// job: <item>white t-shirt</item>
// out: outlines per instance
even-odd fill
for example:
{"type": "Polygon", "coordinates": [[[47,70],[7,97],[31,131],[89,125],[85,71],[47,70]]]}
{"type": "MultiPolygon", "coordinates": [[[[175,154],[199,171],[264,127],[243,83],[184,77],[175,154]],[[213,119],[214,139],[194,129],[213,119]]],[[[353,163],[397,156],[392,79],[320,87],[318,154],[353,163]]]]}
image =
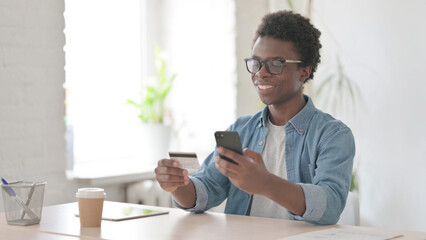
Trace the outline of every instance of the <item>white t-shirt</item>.
{"type": "MultiPolygon", "coordinates": [[[[285,138],[286,140],[285,130],[284,126],[279,126],[273,125],[269,118],[266,124],[266,126],[268,129],[264,151],[263,151],[262,155],[266,168],[269,172],[282,178],[287,179],[286,167],[285,152],[285,138]]],[[[292,219],[288,212],[285,208],[268,198],[264,196],[258,195],[254,195],[251,209],[250,216],[266,217],[284,219],[292,219]]]]}

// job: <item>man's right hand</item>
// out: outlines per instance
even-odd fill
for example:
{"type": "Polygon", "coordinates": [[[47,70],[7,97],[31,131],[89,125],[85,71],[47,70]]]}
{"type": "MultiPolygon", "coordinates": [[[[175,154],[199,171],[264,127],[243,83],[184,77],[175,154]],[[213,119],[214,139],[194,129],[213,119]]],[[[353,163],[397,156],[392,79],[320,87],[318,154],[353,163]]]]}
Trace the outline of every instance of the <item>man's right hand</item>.
{"type": "Polygon", "coordinates": [[[158,161],[158,165],[155,169],[156,179],[160,185],[165,191],[169,192],[173,192],[180,187],[188,185],[190,180],[189,181],[188,171],[184,169],[179,168],[179,162],[175,160],[169,159],[163,159],[158,161]]]}

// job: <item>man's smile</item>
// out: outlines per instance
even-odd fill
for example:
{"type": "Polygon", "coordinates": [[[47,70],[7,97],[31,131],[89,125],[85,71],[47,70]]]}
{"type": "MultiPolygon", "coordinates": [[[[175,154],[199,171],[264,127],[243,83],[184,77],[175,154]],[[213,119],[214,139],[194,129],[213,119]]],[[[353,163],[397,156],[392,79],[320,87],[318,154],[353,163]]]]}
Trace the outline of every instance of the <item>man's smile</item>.
{"type": "Polygon", "coordinates": [[[264,90],[269,89],[275,87],[272,85],[257,85],[258,88],[262,90],[264,90]]]}

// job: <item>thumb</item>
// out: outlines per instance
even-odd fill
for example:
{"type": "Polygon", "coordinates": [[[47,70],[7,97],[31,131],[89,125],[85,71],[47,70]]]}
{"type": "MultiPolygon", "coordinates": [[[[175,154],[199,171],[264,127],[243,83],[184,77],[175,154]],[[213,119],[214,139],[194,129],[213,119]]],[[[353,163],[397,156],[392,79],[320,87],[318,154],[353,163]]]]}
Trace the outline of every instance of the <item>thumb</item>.
{"type": "Polygon", "coordinates": [[[247,148],[246,147],[243,151],[244,155],[249,158],[253,160],[254,163],[262,163],[263,165],[263,160],[261,154],[259,154],[259,153],[247,148]]]}

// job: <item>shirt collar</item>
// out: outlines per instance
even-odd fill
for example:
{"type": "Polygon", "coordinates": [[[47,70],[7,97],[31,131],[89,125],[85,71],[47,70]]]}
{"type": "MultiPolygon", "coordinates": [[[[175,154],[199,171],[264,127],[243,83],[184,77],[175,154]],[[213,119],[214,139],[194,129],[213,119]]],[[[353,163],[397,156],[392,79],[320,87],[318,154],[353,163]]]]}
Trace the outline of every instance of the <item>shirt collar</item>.
{"type": "MultiPolygon", "coordinates": [[[[293,127],[299,134],[303,134],[307,129],[312,118],[312,117],[317,110],[313,103],[311,98],[309,96],[305,95],[304,94],[304,98],[306,101],[306,105],[285,125],[285,128],[293,127]]],[[[267,105],[263,110],[260,118],[259,121],[258,127],[266,126],[266,121],[268,120],[269,114],[269,110],[267,105]]]]}

